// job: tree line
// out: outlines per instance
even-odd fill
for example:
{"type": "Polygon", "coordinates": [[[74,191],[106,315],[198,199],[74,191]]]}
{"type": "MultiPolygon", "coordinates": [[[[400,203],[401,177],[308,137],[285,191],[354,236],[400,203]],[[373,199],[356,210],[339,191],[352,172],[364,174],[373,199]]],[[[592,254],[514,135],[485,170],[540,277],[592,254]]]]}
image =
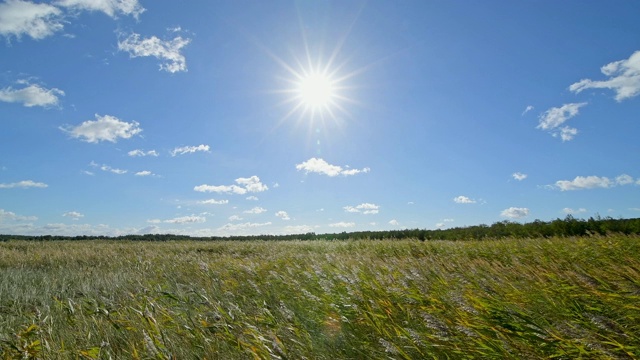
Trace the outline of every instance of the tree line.
{"type": "Polygon", "coordinates": [[[282,240],[370,240],[393,239],[442,240],[475,240],[505,238],[567,237],[578,236],[603,235],[614,233],[629,234],[640,234],[640,218],[622,219],[591,217],[587,219],[578,219],[568,214],[564,219],[557,219],[547,222],[539,220],[527,223],[521,223],[510,221],[501,221],[488,225],[484,224],[480,225],[431,230],[421,229],[409,229],[382,231],[364,231],[317,234],[313,232],[303,234],[281,235],[266,235],[193,237],[185,235],[165,234],[126,235],[114,237],[104,236],[70,236],[48,235],[33,236],[17,235],[0,235],[0,241],[15,240],[35,240],[44,241],[67,240],[106,240],[151,241],[165,241],[188,240],[205,241],[228,240],[240,241],[261,240],[265,241],[282,240]]]}

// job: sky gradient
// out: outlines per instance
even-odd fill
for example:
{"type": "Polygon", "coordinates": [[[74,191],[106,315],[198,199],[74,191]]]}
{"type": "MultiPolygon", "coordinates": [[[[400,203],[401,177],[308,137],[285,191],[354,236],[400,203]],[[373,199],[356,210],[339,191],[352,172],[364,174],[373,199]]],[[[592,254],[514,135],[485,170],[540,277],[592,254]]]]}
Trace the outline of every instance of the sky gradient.
{"type": "Polygon", "coordinates": [[[553,220],[570,214],[580,218],[600,215],[627,218],[640,216],[640,95],[640,3],[636,1],[538,1],[202,1],[74,0],[42,1],[2,0],[0,10],[0,234],[107,235],[166,233],[206,236],[315,233],[414,228],[433,229],[511,221],[553,220]]]}

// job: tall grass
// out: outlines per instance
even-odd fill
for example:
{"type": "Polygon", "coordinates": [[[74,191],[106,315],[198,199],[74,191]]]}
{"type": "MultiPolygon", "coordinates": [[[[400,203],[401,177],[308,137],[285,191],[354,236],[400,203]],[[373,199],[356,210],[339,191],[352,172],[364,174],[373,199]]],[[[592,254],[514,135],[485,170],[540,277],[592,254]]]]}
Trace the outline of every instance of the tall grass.
{"type": "Polygon", "coordinates": [[[640,353],[640,238],[636,236],[591,237],[467,242],[372,241],[262,242],[132,242],[110,241],[57,242],[0,242],[0,358],[174,359],[362,359],[446,359],[599,358],[639,359],[640,353]]]}

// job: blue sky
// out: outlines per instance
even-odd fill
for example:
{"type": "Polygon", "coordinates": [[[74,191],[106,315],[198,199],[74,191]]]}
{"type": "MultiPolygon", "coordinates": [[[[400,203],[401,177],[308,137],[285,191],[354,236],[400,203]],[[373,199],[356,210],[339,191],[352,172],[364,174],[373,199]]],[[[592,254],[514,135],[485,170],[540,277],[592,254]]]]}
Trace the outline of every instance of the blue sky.
{"type": "Polygon", "coordinates": [[[640,106],[640,4],[636,1],[530,1],[197,1],[75,0],[42,1],[2,0],[0,10],[0,234],[107,235],[169,233],[203,236],[215,235],[316,233],[413,228],[437,229],[508,220],[522,222],[597,215],[628,218],[640,216],[639,122],[640,106]]]}

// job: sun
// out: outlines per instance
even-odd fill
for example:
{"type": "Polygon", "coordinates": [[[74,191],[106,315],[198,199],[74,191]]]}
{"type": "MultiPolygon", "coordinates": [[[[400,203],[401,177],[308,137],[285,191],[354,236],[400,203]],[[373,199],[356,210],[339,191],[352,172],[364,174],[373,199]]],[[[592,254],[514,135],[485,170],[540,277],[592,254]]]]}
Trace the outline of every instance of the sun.
{"type": "Polygon", "coordinates": [[[303,105],[309,109],[314,110],[328,109],[337,99],[337,87],[334,80],[326,74],[314,72],[304,75],[299,79],[296,90],[297,97],[301,105],[303,105]]]}

